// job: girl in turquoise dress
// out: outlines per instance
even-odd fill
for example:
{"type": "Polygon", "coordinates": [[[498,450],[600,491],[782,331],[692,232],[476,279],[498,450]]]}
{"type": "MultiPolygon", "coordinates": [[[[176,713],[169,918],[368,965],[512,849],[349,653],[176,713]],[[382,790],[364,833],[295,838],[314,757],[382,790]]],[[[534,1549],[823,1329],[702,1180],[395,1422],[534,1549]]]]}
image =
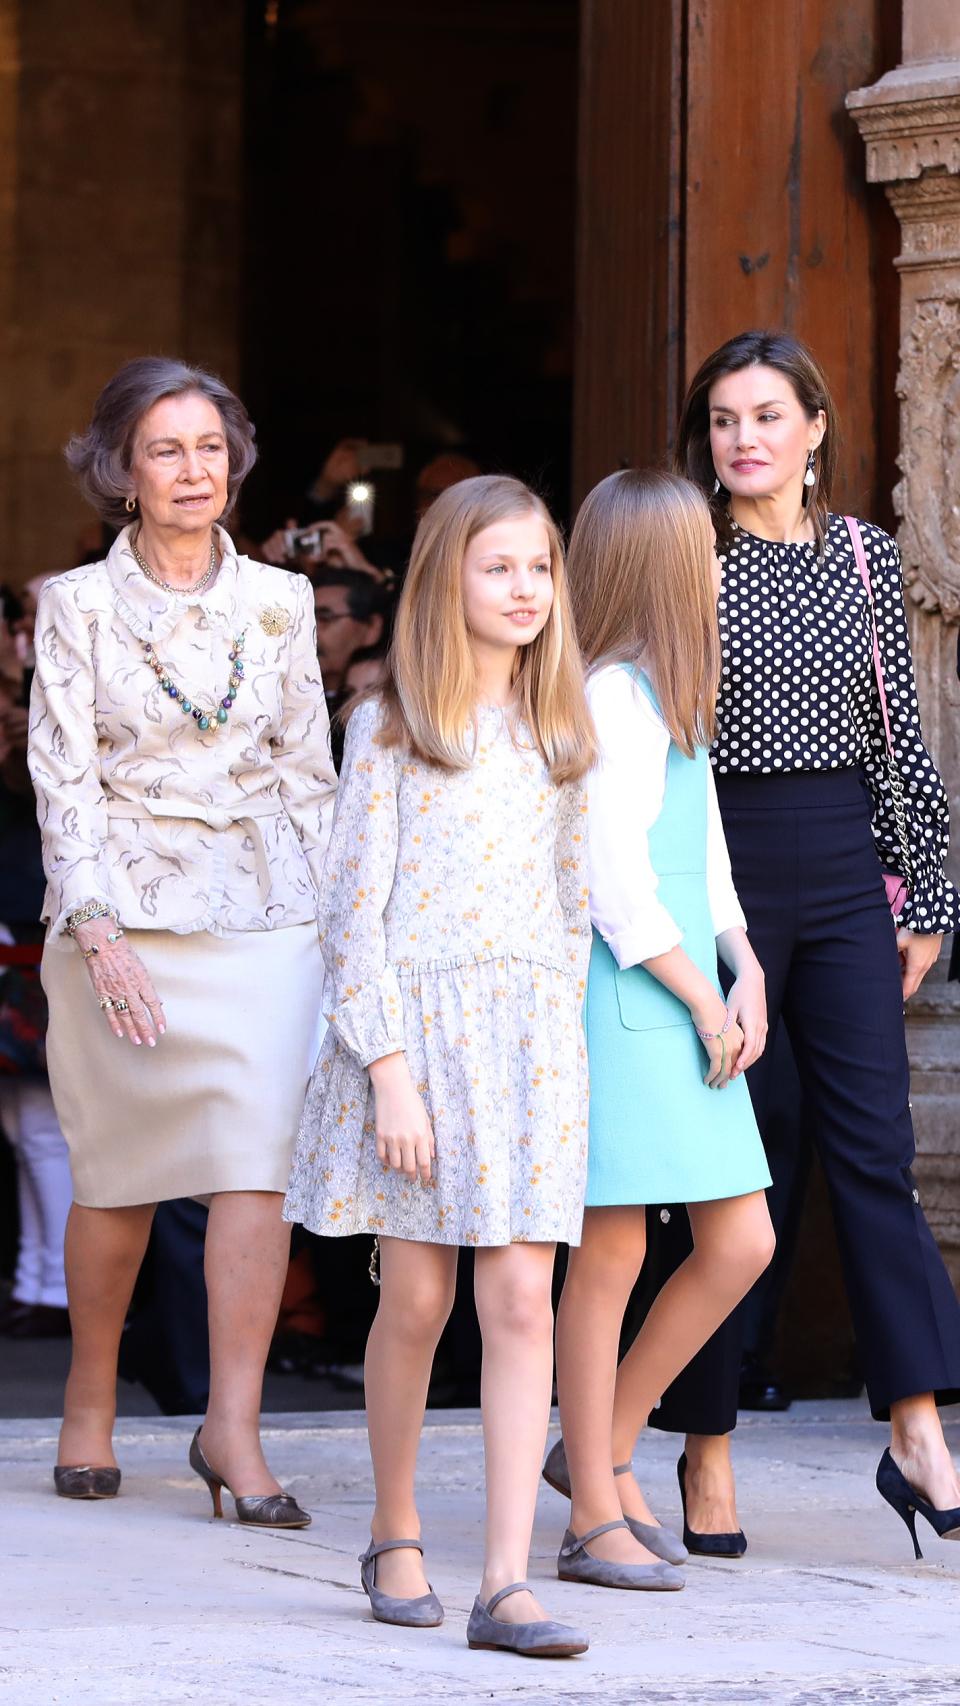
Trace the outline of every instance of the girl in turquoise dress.
{"type": "Polygon", "coordinates": [[[653,1518],[629,1468],[637,1436],[664,1390],[747,1291],[772,1257],[773,1235],[763,1189],[771,1182],[742,1071],[762,1052],[766,1028],[763,974],[750,946],[732,881],[708,760],[719,671],[716,603],[720,579],[707,503],[689,482],[664,473],[625,471],[606,478],[585,500],[571,540],[569,569],[601,757],[589,780],[590,896],[593,942],[585,1008],[591,1090],[586,1207],[581,1246],[572,1250],[558,1320],[558,1377],[563,1439],[544,1469],[551,1483],[572,1491],[571,1523],[558,1561],[559,1573],[612,1586],[663,1586],[652,1566],[658,1558],[682,1562],[683,1548],[653,1518]],[[645,1256],[645,1204],[686,1202],[695,1240],[694,1252],[663,1289],[617,1372],[618,1345],[624,1310],[645,1256]],[[725,1004],[717,979],[718,951],[736,980],[725,1004]]]}

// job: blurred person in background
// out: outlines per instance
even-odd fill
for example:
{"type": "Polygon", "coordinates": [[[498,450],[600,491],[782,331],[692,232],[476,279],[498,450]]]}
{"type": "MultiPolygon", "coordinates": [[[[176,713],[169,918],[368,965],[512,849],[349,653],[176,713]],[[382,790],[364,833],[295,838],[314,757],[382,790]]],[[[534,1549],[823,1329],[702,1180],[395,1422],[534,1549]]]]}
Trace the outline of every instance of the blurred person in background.
{"type": "Polygon", "coordinates": [[[482,471],[478,463],[471,458],[456,452],[441,452],[430,459],[420,470],[417,476],[415,490],[415,517],[418,522],[437,498],[449,488],[463,480],[478,476],[482,471]]]}
{"type": "Polygon", "coordinates": [[[386,643],[381,643],[364,648],[354,653],[344,674],[344,694],[352,697],[379,685],[385,677],[386,643]]]}
{"type": "Polygon", "coordinates": [[[404,575],[416,524],[437,497],[451,486],[481,473],[479,463],[459,452],[443,451],[432,456],[417,472],[413,495],[413,512],[408,526],[394,536],[376,526],[376,472],[381,457],[403,452],[400,446],[374,446],[365,438],[344,438],[335,445],[306,495],[303,507],[308,514],[307,528],[290,518],[259,547],[266,561],[302,567],[309,572],[317,565],[356,567],[381,577],[390,585],[404,575]],[[297,549],[292,536],[305,530],[311,540],[316,526],[323,530],[320,546],[310,545],[306,553],[297,549]],[[368,495],[358,503],[353,495],[361,489],[368,495]]]}
{"type": "Polygon", "coordinates": [[[0,1333],[17,1339],[59,1337],[69,1333],[64,1267],[64,1234],[72,1197],[68,1152],[55,1112],[45,1070],[46,1010],[38,974],[44,933],[39,922],[44,884],[39,828],[26,760],[27,722],[26,696],[33,665],[32,635],[37,593],[44,577],[36,577],[19,597],[4,592],[0,634],[0,1118],[14,1155],[17,1179],[18,1241],[12,1289],[0,1313],[0,1333]]]}
{"type": "Polygon", "coordinates": [[[258,1431],[263,1372],[287,1266],[289,1236],[279,1213],[303,1094],[318,1042],[322,965],[316,928],[316,898],[335,786],[315,643],[311,588],[305,579],[239,557],[222,525],[255,458],[253,427],[240,400],[213,375],[162,357],[127,362],[103,388],[88,430],[68,446],[68,461],[92,505],[119,533],[105,560],[61,575],[40,593],[29,747],[47,878],[43,974],[50,1010],[48,1049],[52,1088],[70,1152],[74,1189],[66,1252],[73,1349],[55,1484],[62,1497],[111,1498],[121,1483],[112,1445],[119,1337],[159,1200],[209,1197],[205,1266],[210,1322],[211,1399],[189,1454],[220,1515],[223,1486],[234,1492],[239,1521],[303,1528],[311,1519],[279,1486],[265,1463],[258,1431]]]}
{"type": "Polygon", "coordinates": [[[383,578],[381,570],[369,561],[351,535],[335,521],[323,521],[301,527],[295,518],[288,518],[284,526],[276,530],[259,546],[263,560],[281,567],[293,568],[310,575],[322,568],[349,568],[367,575],[378,581],[383,578]]]}
{"type": "Polygon", "coordinates": [[[334,762],[338,769],[343,749],[344,730],[336,714],[346,702],[345,675],[355,654],[381,644],[385,637],[390,606],[388,596],[369,575],[352,568],[321,568],[312,575],[318,658],[322,675],[327,708],[331,721],[331,739],[334,762]]]}

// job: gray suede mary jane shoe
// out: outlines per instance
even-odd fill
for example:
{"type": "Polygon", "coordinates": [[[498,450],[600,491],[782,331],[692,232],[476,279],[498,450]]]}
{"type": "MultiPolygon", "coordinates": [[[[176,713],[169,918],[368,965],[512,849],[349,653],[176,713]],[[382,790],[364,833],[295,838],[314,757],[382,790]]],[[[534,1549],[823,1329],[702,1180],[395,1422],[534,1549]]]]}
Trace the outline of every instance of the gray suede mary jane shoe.
{"type": "Polygon", "coordinates": [[[384,1623],[406,1627],[427,1628],[440,1626],[444,1619],[444,1608],[432,1588],[427,1594],[412,1598],[395,1597],[382,1592],[376,1585],[376,1560],[379,1555],[392,1550],[415,1549],[423,1556],[423,1546],[419,1540],[403,1539],[375,1543],[372,1538],[366,1552],[360,1556],[362,1586],[369,1597],[373,1618],[384,1623]]]}
{"type": "Polygon", "coordinates": [[[467,1641],[470,1648],[513,1651],[522,1656],[537,1658],[560,1658],[573,1656],[585,1652],[589,1646],[588,1637],[581,1631],[553,1620],[548,1620],[511,1624],[495,1618],[492,1614],[498,1604],[508,1596],[525,1591],[533,1592],[529,1582],[522,1581],[508,1586],[493,1594],[485,1607],[476,1597],[467,1626],[467,1641]]]}
{"type": "MultiPolygon", "coordinates": [[[[624,1519],[635,1539],[657,1557],[674,1566],[686,1563],[689,1556],[688,1549],[679,1536],[669,1529],[658,1524],[648,1524],[625,1515],[624,1519]]],[[[563,1440],[559,1439],[548,1454],[542,1470],[542,1477],[552,1488],[569,1499],[571,1495],[571,1487],[563,1440]]],[[[613,1474],[619,1476],[630,1472],[633,1464],[614,1465],[613,1474]]]]}
{"type": "Polygon", "coordinates": [[[568,1529],[564,1536],[557,1562],[558,1579],[620,1589],[655,1591],[678,1591],[685,1586],[685,1577],[681,1570],[665,1562],[653,1564],[634,1564],[598,1558],[586,1549],[590,1541],[617,1528],[631,1529],[626,1519],[599,1525],[578,1538],[568,1529]]]}

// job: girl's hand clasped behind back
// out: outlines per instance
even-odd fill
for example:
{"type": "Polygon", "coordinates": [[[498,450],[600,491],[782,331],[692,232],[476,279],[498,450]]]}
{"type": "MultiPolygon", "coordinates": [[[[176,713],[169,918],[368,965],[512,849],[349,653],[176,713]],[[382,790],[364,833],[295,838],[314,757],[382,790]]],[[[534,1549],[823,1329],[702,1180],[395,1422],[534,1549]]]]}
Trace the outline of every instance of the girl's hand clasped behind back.
{"type": "Polygon", "coordinates": [[[430,1183],[436,1151],[434,1135],[423,1100],[413,1082],[405,1054],[395,1053],[370,1064],[368,1070],[375,1097],[376,1147],[378,1158],[387,1166],[424,1185],[430,1183]]]}
{"type": "Polygon", "coordinates": [[[767,1038],[767,1017],[764,976],[758,962],[754,960],[752,965],[745,966],[738,976],[727,997],[727,1009],[743,1033],[744,1045],[730,1076],[736,1078],[756,1061],[764,1052],[767,1038]]]}
{"type": "Polygon", "coordinates": [[[691,1009],[691,1015],[709,1059],[708,1069],[704,1076],[704,1082],[709,1088],[724,1089],[734,1075],[744,1044],[744,1032],[719,996],[705,1008],[691,1009]]]}

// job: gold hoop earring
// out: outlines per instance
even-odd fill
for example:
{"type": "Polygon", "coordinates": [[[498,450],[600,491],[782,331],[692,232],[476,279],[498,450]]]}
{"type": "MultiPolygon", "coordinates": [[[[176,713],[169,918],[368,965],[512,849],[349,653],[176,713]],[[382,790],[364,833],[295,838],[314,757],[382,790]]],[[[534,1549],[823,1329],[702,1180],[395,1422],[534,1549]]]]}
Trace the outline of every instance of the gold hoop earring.
{"type": "Polygon", "coordinates": [[[137,500],[135,495],[128,495],[125,501],[125,508],[128,514],[132,514],[135,512],[137,505],[137,500]]]}

